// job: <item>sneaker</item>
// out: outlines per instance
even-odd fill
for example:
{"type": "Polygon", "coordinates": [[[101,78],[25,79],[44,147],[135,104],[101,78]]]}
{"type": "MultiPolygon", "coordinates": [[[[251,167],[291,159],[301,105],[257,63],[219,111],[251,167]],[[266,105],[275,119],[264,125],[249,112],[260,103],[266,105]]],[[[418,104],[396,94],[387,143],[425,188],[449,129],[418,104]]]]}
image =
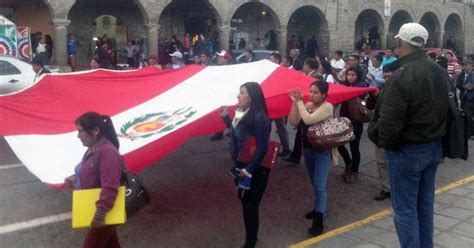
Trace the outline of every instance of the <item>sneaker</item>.
{"type": "Polygon", "coordinates": [[[240,170],[238,168],[234,167],[228,171],[228,174],[231,176],[235,179],[237,179],[240,175],[240,170]]]}
{"type": "Polygon", "coordinates": [[[238,187],[242,189],[249,190],[250,190],[251,186],[251,180],[253,180],[249,177],[245,176],[241,177],[240,177],[238,181],[238,187]]]}
{"type": "Polygon", "coordinates": [[[286,157],[290,155],[291,154],[291,150],[284,150],[277,155],[280,157],[286,157]]]}
{"type": "Polygon", "coordinates": [[[298,164],[300,163],[300,160],[298,159],[293,158],[289,157],[290,158],[283,158],[282,160],[289,163],[298,164]]]}
{"type": "Polygon", "coordinates": [[[219,132],[215,134],[210,138],[210,141],[217,141],[222,140],[224,136],[223,133],[224,132],[219,132]]]}
{"type": "Polygon", "coordinates": [[[382,190],[373,198],[377,201],[381,201],[391,197],[391,193],[383,190],[382,190]]]}

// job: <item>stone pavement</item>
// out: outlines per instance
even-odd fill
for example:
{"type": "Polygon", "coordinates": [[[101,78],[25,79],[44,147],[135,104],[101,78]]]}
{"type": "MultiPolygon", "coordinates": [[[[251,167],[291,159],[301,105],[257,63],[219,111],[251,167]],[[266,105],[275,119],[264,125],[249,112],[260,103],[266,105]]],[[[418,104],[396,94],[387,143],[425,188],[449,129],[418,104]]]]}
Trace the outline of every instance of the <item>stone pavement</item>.
{"type": "MultiPolygon", "coordinates": [[[[436,247],[451,247],[453,248],[474,247],[474,175],[454,183],[437,190],[437,194],[435,200],[434,232],[435,238],[434,243],[436,247]]],[[[388,209],[366,219],[329,232],[319,237],[304,241],[291,247],[308,247],[321,248],[325,247],[350,248],[384,248],[400,247],[393,221],[392,211],[388,209]]]]}

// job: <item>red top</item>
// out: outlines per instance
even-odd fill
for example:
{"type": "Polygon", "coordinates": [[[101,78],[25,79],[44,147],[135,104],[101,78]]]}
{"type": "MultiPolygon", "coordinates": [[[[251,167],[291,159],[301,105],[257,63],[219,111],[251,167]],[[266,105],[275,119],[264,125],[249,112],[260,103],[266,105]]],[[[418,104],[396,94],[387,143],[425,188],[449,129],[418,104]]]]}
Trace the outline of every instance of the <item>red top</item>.
{"type": "Polygon", "coordinates": [[[88,189],[101,187],[102,189],[99,200],[96,203],[97,210],[94,219],[99,220],[103,220],[106,213],[113,207],[117,194],[122,174],[122,170],[121,166],[122,160],[121,156],[113,144],[107,138],[102,138],[95,147],[89,148],[86,154],[80,170],[80,180],[82,189],[88,189]],[[100,172],[100,182],[97,181],[98,178],[96,168],[94,168],[94,160],[96,160],[99,166],[100,172]]]}

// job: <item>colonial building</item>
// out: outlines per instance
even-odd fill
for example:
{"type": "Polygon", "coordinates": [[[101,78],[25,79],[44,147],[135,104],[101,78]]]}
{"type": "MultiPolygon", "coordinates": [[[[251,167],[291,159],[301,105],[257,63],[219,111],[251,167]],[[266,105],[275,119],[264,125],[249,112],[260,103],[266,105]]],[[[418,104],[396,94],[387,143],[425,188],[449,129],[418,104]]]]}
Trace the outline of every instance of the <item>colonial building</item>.
{"type": "Polygon", "coordinates": [[[2,0],[0,4],[0,14],[6,15],[19,25],[31,27],[33,32],[38,31],[53,34],[55,44],[54,55],[55,63],[59,65],[67,65],[66,38],[68,33],[74,33],[78,38],[80,46],[80,61],[85,62],[92,56],[95,43],[93,38],[105,34],[114,39],[118,47],[129,39],[147,39],[150,54],[157,54],[160,44],[175,34],[203,34],[208,37],[214,37],[221,49],[234,48],[242,37],[249,46],[258,47],[257,41],[265,44],[266,48],[274,48],[283,53],[287,51],[288,40],[293,35],[302,36],[305,41],[314,35],[319,43],[320,52],[325,55],[331,54],[334,50],[353,51],[358,41],[370,34],[376,34],[378,48],[394,47],[394,36],[402,24],[409,22],[418,22],[425,26],[430,33],[430,46],[446,46],[448,40],[452,41],[461,54],[474,53],[474,1],[470,0],[297,0],[293,1],[281,0],[2,0]]]}

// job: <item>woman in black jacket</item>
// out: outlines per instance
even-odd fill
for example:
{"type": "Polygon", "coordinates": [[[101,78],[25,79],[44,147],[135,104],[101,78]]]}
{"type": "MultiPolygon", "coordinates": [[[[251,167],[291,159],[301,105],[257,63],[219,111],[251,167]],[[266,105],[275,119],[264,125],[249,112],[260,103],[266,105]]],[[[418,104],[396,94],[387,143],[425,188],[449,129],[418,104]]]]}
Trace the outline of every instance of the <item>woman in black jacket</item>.
{"type": "Polygon", "coordinates": [[[264,97],[262,90],[259,84],[254,82],[249,82],[242,85],[238,97],[238,102],[239,106],[232,121],[225,107],[221,115],[230,131],[231,138],[230,149],[231,155],[234,165],[230,172],[234,177],[238,186],[238,197],[241,199],[246,232],[246,238],[244,247],[255,247],[257,240],[257,236],[259,224],[259,205],[265,191],[268,181],[270,169],[262,166],[261,163],[268,149],[268,143],[270,135],[270,122],[264,97]],[[250,159],[250,162],[244,162],[238,161],[238,156],[246,141],[251,138],[255,138],[255,151],[250,159]]]}
{"type": "MultiPolygon", "coordinates": [[[[340,116],[349,118],[353,124],[353,128],[356,139],[349,144],[351,153],[350,155],[345,145],[338,147],[339,152],[343,158],[345,163],[345,170],[342,175],[343,181],[346,183],[351,183],[355,182],[358,178],[359,165],[361,160],[360,147],[360,142],[363,131],[363,122],[355,120],[349,111],[348,106],[348,100],[342,103],[340,112],[340,116]]],[[[342,84],[349,87],[368,87],[368,85],[362,78],[362,72],[358,66],[350,66],[345,72],[346,79],[342,84]]]]}

